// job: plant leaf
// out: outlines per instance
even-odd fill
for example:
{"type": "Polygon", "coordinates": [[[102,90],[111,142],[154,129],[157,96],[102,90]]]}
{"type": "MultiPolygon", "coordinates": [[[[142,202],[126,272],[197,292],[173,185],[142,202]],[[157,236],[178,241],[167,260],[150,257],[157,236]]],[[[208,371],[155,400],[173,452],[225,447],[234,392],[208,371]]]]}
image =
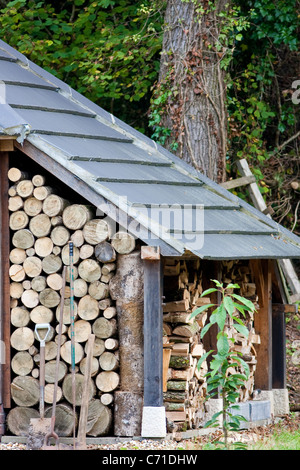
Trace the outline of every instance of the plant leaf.
{"type": "Polygon", "coordinates": [[[208,305],[204,305],[196,309],[191,313],[190,318],[191,319],[193,318],[204,311],[211,307],[215,306],[215,304],[206,304],[208,305]]]}
{"type": "Polygon", "coordinates": [[[252,310],[250,311],[255,311],[255,307],[253,303],[249,300],[236,294],[232,294],[232,297],[236,298],[238,300],[243,304],[250,308],[252,310]]]}
{"type": "Polygon", "coordinates": [[[233,327],[241,334],[244,335],[247,339],[249,335],[249,331],[246,326],[238,323],[233,323],[233,327]]]}
{"type": "Polygon", "coordinates": [[[232,316],[235,310],[234,302],[230,296],[225,296],[224,299],[223,304],[224,302],[224,306],[230,316],[232,316]]]}
{"type": "Polygon", "coordinates": [[[203,297],[213,292],[215,292],[218,290],[215,288],[210,288],[208,289],[203,292],[202,291],[201,297],[203,297]]]}
{"type": "Polygon", "coordinates": [[[218,354],[220,354],[220,356],[226,357],[229,351],[229,345],[227,335],[226,337],[223,333],[222,335],[220,335],[217,341],[217,346],[218,354]]]}

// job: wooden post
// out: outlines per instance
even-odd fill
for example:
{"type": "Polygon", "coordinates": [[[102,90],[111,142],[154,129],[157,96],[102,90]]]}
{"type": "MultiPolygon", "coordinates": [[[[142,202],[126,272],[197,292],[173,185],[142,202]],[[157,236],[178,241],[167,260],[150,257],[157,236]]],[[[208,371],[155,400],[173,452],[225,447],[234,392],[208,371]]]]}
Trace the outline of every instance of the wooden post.
{"type": "Polygon", "coordinates": [[[2,436],[4,429],[3,408],[10,408],[11,404],[10,397],[10,385],[11,381],[10,370],[10,301],[9,286],[10,282],[9,277],[9,252],[10,248],[9,231],[8,196],[8,184],[9,154],[5,151],[0,151],[0,240],[0,341],[1,351],[5,353],[5,357],[0,358],[0,433],[2,436]]]}
{"type": "Polygon", "coordinates": [[[160,255],[160,251],[158,247],[143,246],[141,250],[141,256],[144,261],[144,401],[142,427],[142,437],[165,437],[166,433],[166,426],[165,409],[163,405],[163,330],[162,287],[162,265],[160,255]]]}
{"type": "Polygon", "coordinates": [[[118,389],[114,394],[114,435],[119,436],[127,436],[140,435],[141,431],[143,399],[143,321],[144,299],[143,279],[144,275],[143,266],[140,250],[137,250],[129,254],[125,254],[117,256],[117,266],[116,273],[110,282],[109,286],[111,298],[116,301],[116,307],[118,322],[118,333],[120,364],[120,383],[118,389]]]}
{"type": "Polygon", "coordinates": [[[276,389],[282,389],[286,388],[286,339],[285,316],[285,304],[272,304],[272,346],[273,344],[272,353],[273,358],[272,365],[272,370],[273,374],[272,381],[272,387],[276,389]]]}
{"type": "Polygon", "coordinates": [[[257,348],[257,366],[255,374],[255,388],[263,390],[272,390],[272,301],[271,297],[272,291],[272,277],[271,260],[251,260],[250,264],[257,288],[259,308],[258,312],[255,313],[254,322],[255,331],[260,337],[261,342],[257,348]]]}

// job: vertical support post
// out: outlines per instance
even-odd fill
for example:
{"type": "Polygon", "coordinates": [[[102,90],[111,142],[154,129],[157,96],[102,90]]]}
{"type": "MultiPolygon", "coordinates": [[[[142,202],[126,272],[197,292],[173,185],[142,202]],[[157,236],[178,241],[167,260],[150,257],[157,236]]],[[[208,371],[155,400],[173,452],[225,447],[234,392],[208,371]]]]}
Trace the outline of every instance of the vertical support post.
{"type": "Polygon", "coordinates": [[[166,420],[165,409],[163,405],[163,324],[162,299],[162,266],[159,248],[144,246],[141,251],[141,256],[144,261],[144,401],[142,423],[142,437],[166,437],[166,420]]]}
{"type": "Polygon", "coordinates": [[[273,357],[273,364],[272,371],[273,369],[272,387],[275,389],[282,389],[286,388],[286,339],[285,316],[285,304],[272,304],[272,335],[273,349],[272,353],[273,357]]]}
{"type": "Polygon", "coordinates": [[[10,373],[10,307],[9,284],[9,252],[10,248],[9,231],[8,196],[8,184],[9,154],[5,151],[0,151],[0,241],[0,353],[1,351],[0,360],[0,435],[4,435],[4,425],[5,421],[4,412],[4,408],[9,408],[11,404],[10,401],[10,384],[11,380],[10,373]]]}
{"type": "Polygon", "coordinates": [[[260,335],[261,342],[257,349],[257,366],[255,374],[255,387],[262,390],[272,390],[272,297],[272,268],[270,260],[252,260],[250,264],[257,288],[259,308],[259,311],[255,313],[254,322],[255,332],[260,335]]]}

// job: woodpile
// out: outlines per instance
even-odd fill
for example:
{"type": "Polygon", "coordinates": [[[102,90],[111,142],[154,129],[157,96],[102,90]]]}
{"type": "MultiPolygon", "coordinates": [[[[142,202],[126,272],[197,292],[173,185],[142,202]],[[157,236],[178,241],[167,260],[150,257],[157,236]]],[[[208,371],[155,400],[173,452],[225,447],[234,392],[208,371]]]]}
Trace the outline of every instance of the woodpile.
{"type": "MultiPolygon", "coordinates": [[[[255,333],[254,324],[254,316],[251,312],[247,312],[245,318],[236,310],[235,315],[241,319],[247,327],[249,332],[248,339],[236,332],[232,327],[232,320],[227,322],[228,336],[234,339],[234,345],[231,349],[241,354],[242,359],[247,363],[250,373],[248,381],[241,390],[239,400],[242,402],[251,399],[254,389],[254,376],[256,368],[257,360],[256,358],[257,354],[255,347],[256,344],[260,344],[260,336],[255,333]]],[[[222,278],[225,286],[230,283],[237,283],[240,287],[238,294],[250,300],[254,303],[257,311],[259,310],[257,290],[253,278],[249,262],[245,261],[222,261],[222,278]]],[[[232,368],[232,373],[239,372],[243,372],[243,370],[235,368],[232,368]]]]}
{"type": "MultiPolygon", "coordinates": [[[[164,268],[165,283],[163,315],[164,350],[171,350],[168,369],[165,375],[164,392],[164,402],[168,422],[175,424],[177,429],[189,429],[199,427],[205,420],[205,412],[206,382],[205,375],[208,370],[208,365],[205,360],[198,371],[197,364],[199,359],[206,351],[200,338],[201,330],[206,322],[208,311],[203,312],[191,320],[190,315],[198,307],[207,304],[214,303],[209,297],[200,297],[203,291],[202,284],[205,274],[201,268],[201,262],[192,260],[175,260],[167,259],[164,268]]],[[[240,393],[240,401],[250,400],[254,389],[254,376],[256,365],[256,354],[255,345],[260,343],[259,335],[255,333],[253,315],[248,314],[246,318],[242,318],[250,333],[247,340],[232,327],[232,320],[228,318],[226,327],[228,336],[234,339],[233,350],[239,353],[250,369],[249,379],[240,393]]],[[[243,262],[223,261],[221,269],[221,279],[225,286],[230,283],[238,283],[241,288],[238,294],[252,301],[258,310],[256,287],[252,280],[251,270],[247,261],[243,262]]],[[[228,373],[241,372],[233,367],[228,373]]],[[[236,311],[235,315],[239,316],[240,312],[236,311]]]]}
{"type": "Polygon", "coordinates": [[[10,269],[11,323],[12,371],[11,396],[15,405],[8,415],[8,428],[14,435],[23,434],[28,427],[30,419],[37,416],[39,397],[39,344],[34,334],[35,323],[51,323],[51,336],[45,347],[46,364],[45,368],[46,384],[45,391],[46,417],[51,417],[55,364],[57,352],[58,326],[62,287],[62,266],[68,266],[63,313],[63,332],[61,345],[56,425],[60,436],[72,435],[73,403],[71,387],[70,278],[69,241],[73,242],[74,309],[75,319],[76,406],[79,414],[86,358],[86,346],[90,333],[95,334],[90,392],[87,435],[100,436],[108,433],[112,423],[112,408],[114,401],[114,392],[119,386],[119,373],[118,329],[115,305],[110,295],[109,283],[115,272],[116,266],[115,261],[118,253],[128,253],[135,249],[135,239],[128,234],[120,232],[112,236],[111,229],[105,220],[94,216],[93,208],[83,204],[74,204],[59,196],[48,184],[43,175],[30,175],[12,167],[7,175],[11,183],[9,190],[10,229],[11,234],[10,269]]]}

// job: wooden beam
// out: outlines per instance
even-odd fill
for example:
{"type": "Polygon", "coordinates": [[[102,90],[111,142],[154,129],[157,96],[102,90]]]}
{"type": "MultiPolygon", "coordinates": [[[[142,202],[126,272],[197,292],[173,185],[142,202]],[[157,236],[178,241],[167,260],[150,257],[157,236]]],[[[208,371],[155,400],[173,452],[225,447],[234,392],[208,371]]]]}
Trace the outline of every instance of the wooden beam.
{"type": "Polygon", "coordinates": [[[258,266],[255,272],[260,274],[258,278],[254,278],[257,287],[259,310],[255,313],[254,320],[254,326],[256,334],[260,335],[261,343],[257,347],[257,366],[255,374],[255,385],[257,389],[266,390],[272,390],[272,277],[271,264],[270,260],[256,260],[258,266]],[[261,287],[259,284],[263,278],[264,282],[261,287]]]}
{"type": "Polygon", "coordinates": [[[146,245],[141,247],[141,259],[146,260],[154,261],[155,260],[159,260],[160,258],[160,247],[157,247],[149,246],[146,245]]]}
{"type": "Polygon", "coordinates": [[[163,323],[162,300],[162,264],[160,259],[144,259],[144,407],[163,407],[163,323]]]}
{"type": "Polygon", "coordinates": [[[251,175],[248,176],[244,176],[236,179],[230,180],[226,182],[220,184],[223,188],[227,189],[227,190],[236,188],[237,187],[241,187],[256,182],[256,180],[255,176],[251,174],[251,175]]]}
{"type": "Polygon", "coordinates": [[[0,152],[0,199],[1,203],[0,208],[0,237],[1,241],[0,246],[0,327],[1,341],[4,341],[5,349],[5,363],[1,365],[1,374],[0,378],[1,384],[1,398],[4,408],[10,408],[11,404],[10,389],[11,378],[10,363],[10,291],[9,268],[9,253],[10,247],[9,224],[8,199],[8,191],[9,185],[7,176],[9,167],[9,156],[8,152],[0,152]]]}
{"type": "MultiPolygon", "coordinates": [[[[257,184],[256,181],[249,185],[249,194],[254,206],[255,207],[262,212],[264,212],[267,208],[267,207],[257,184]]],[[[237,161],[237,166],[238,170],[243,177],[248,177],[253,175],[250,169],[246,160],[244,159],[240,159],[242,160],[237,161]]]]}
{"type": "Polygon", "coordinates": [[[250,260],[249,263],[250,269],[253,277],[255,281],[257,292],[259,299],[259,303],[260,307],[264,307],[265,298],[264,293],[264,288],[265,280],[263,271],[262,266],[259,260],[250,260]]]}
{"type": "Polygon", "coordinates": [[[0,139],[0,152],[3,152],[14,151],[14,139],[11,137],[8,138],[8,136],[1,136],[0,139]]]}
{"type": "Polygon", "coordinates": [[[271,264],[272,270],[272,299],[274,303],[288,304],[288,294],[284,276],[280,270],[277,260],[273,260],[271,264]]]}

